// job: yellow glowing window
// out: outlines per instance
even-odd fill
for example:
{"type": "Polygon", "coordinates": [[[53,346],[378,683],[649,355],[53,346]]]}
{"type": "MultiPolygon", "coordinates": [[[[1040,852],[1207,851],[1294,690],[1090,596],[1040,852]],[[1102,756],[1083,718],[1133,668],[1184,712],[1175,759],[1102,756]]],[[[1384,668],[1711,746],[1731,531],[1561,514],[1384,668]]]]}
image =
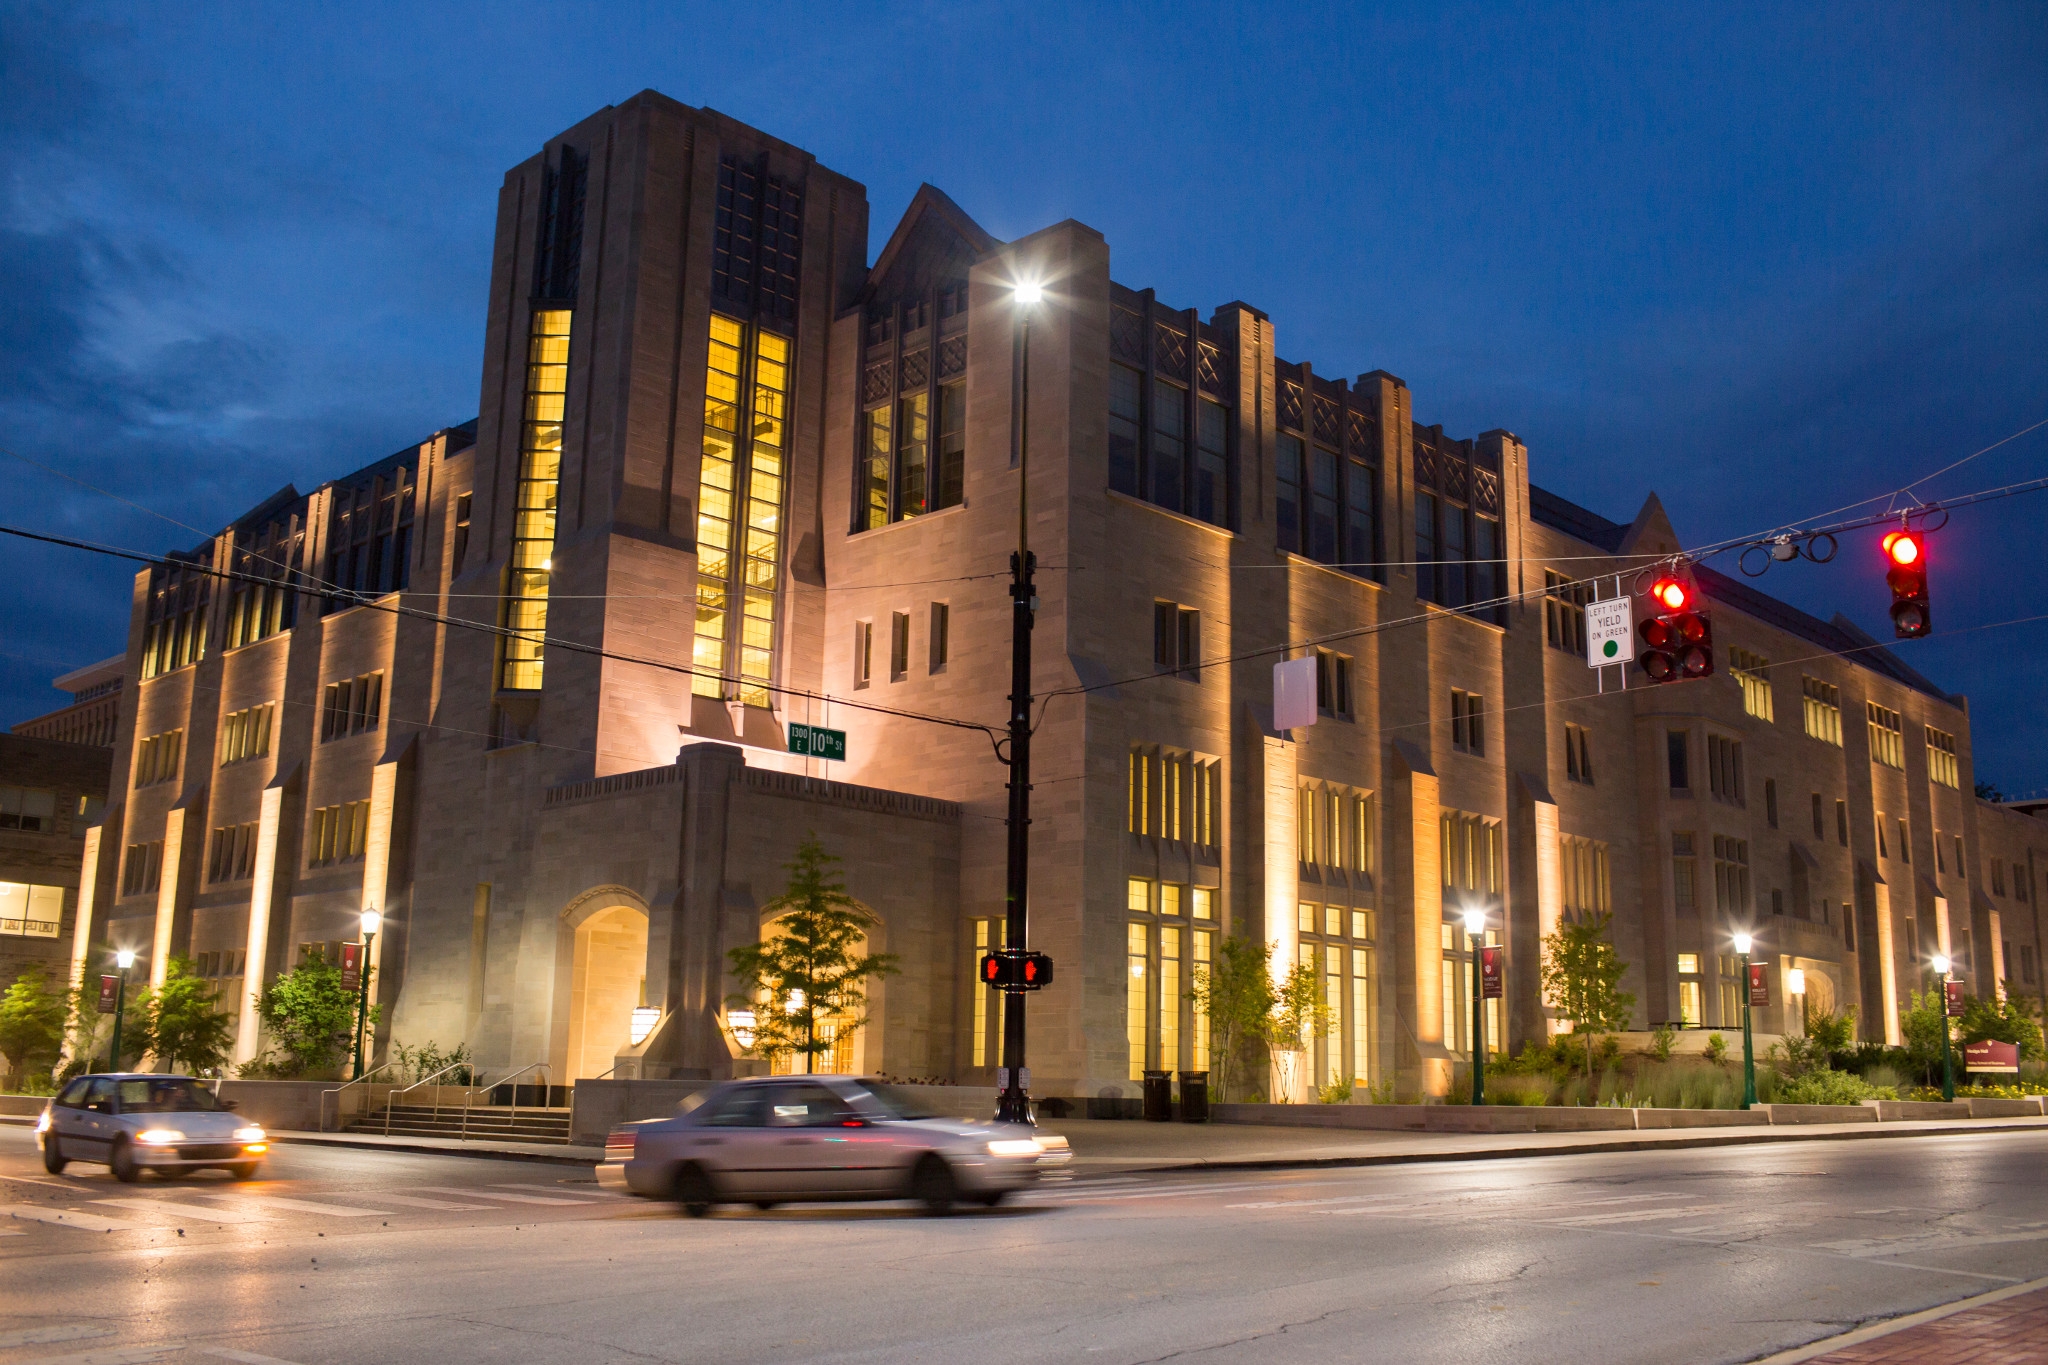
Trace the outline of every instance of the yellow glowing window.
{"type": "Polygon", "coordinates": [[[563,427],[571,317],[571,310],[538,310],[531,317],[518,477],[515,488],[510,571],[504,624],[510,632],[505,641],[499,686],[515,690],[538,690],[543,684],[543,657],[563,443],[563,427]]]}
{"type": "Polygon", "coordinates": [[[790,342],[715,313],[711,319],[706,374],[705,416],[697,527],[699,587],[695,632],[693,692],[709,697],[736,696],[749,705],[768,706],[773,668],[783,524],[782,512],[790,342]],[[741,610],[733,613],[735,593],[741,610]]]}

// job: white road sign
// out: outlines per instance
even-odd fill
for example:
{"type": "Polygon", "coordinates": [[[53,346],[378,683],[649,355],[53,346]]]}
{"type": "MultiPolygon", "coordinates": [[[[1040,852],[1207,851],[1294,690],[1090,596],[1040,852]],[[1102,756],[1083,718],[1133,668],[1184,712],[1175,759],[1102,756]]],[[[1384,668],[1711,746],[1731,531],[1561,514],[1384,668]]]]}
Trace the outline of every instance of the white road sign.
{"type": "Polygon", "coordinates": [[[1587,664],[1595,669],[1614,664],[1628,664],[1634,657],[1633,598],[1624,596],[1586,604],[1585,609],[1587,664]]]}

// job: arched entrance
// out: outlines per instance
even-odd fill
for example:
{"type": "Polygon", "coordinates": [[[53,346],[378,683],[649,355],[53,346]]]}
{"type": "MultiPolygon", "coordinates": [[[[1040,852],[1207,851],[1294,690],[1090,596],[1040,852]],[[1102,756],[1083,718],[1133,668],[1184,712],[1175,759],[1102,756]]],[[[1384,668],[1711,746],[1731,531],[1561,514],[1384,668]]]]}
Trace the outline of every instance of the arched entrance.
{"type": "Polygon", "coordinates": [[[633,1009],[645,1003],[645,972],[648,932],[647,914],[640,906],[614,898],[608,905],[593,896],[573,907],[567,916],[574,936],[568,1009],[569,1022],[565,1081],[596,1077],[612,1070],[617,1052],[629,1044],[633,1009]]]}

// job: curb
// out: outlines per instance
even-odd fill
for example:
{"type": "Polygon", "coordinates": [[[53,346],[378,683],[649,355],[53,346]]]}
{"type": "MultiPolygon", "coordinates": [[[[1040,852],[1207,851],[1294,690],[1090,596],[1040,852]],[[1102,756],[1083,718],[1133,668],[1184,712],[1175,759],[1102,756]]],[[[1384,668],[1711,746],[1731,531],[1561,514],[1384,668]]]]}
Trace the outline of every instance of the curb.
{"type": "Polygon", "coordinates": [[[2008,1286],[1920,1311],[1867,1324],[1849,1331],[1765,1356],[1752,1358],[1751,1365],[1794,1365],[1967,1311],[2048,1287],[2048,1277],[2008,1286]]]}

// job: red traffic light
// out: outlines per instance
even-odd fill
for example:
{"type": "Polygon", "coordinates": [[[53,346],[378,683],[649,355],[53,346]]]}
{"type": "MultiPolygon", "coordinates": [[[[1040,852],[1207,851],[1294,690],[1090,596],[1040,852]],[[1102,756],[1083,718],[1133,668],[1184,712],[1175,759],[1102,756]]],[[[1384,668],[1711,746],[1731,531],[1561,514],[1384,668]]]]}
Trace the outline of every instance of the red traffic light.
{"type": "Polygon", "coordinates": [[[997,955],[983,956],[980,965],[980,974],[984,983],[994,985],[1003,984],[1007,977],[1005,959],[997,955]]]}
{"type": "Polygon", "coordinates": [[[1053,975],[1053,962],[1046,954],[1034,951],[1020,953],[1008,952],[987,954],[980,960],[980,976],[984,984],[1009,992],[1038,990],[1051,982],[1053,975]]]}
{"type": "Polygon", "coordinates": [[[1647,605],[1650,614],[1636,621],[1636,632],[1640,647],[1637,662],[1650,681],[1660,683],[1707,676],[1713,671],[1711,624],[1706,612],[1706,599],[1689,576],[1672,573],[1659,577],[1649,589],[1647,605]]]}
{"type": "Polygon", "coordinates": [[[1651,590],[1651,596],[1657,605],[1666,612],[1674,613],[1684,610],[1688,605],[1690,594],[1685,584],[1676,578],[1667,576],[1658,580],[1651,590]]]}
{"type": "Polygon", "coordinates": [[[1917,564],[1923,559],[1924,549],[1919,536],[1911,532],[1895,531],[1886,535],[1883,542],[1884,551],[1893,563],[1903,567],[1917,564]]]}
{"type": "Polygon", "coordinates": [[[1894,599],[1890,611],[1897,638],[1919,638],[1931,631],[1925,538],[1921,533],[1903,529],[1890,532],[1883,539],[1882,546],[1889,565],[1886,578],[1894,599]]]}

